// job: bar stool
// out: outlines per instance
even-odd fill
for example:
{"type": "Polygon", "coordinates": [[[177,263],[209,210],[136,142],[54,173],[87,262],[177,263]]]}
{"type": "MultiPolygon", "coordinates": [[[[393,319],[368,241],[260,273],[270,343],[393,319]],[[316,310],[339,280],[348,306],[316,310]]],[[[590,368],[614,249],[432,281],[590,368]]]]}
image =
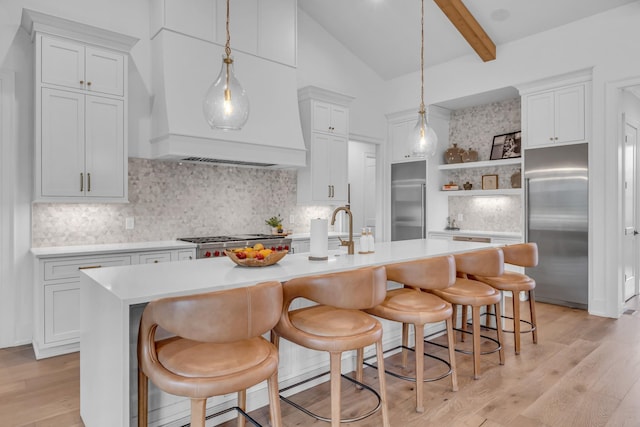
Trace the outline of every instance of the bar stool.
{"type": "MultiPolygon", "coordinates": [[[[453,392],[458,390],[455,363],[455,348],[452,324],[452,305],[435,295],[420,290],[439,289],[446,288],[454,284],[456,277],[456,272],[454,256],[445,256],[386,265],[387,279],[405,285],[404,288],[389,290],[384,301],[380,304],[364,311],[378,317],[403,323],[402,338],[402,363],[406,366],[408,343],[408,325],[412,324],[414,328],[415,342],[415,378],[406,377],[387,371],[386,372],[399,378],[416,382],[415,392],[416,402],[416,412],[424,412],[423,397],[423,382],[437,380],[443,378],[447,375],[451,375],[451,383],[453,392]],[[449,363],[439,358],[434,358],[442,361],[448,365],[449,371],[445,374],[433,379],[424,379],[424,359],[422,355],[430,356],[424,352],[424,324],[441,322],[445,320],[449,347],[449,363]]],[[[364,360],[358,360],[358,364],[362,364],[364,360]]],[[[361,352],[357,356],[362,357],[361,352]]]]}
{"type": "MultiPolygon", "coordinates": [[[[386,396],[385,375],[379,375],[379,402],[377,407],[363,415],[347,420],[341,420],[341,356],[343,352],[360,349],[375,343],[379,367],[384,370],[384,363],[382,347],[382,326],[378,320],[359,310],[374,307],[385,299],[387,281],[384,267],[370,267],[331,274],[295,278],[283,284],[284,299],[281,317],[271,336],[274,344],[279,346],[279,338],[283,338],[296,344],[313,350],[329,352],[330,360],[331,418],[321,417],[281,396],[281,398],[314,418],[330,422],[332,427],[338,427],[341,422],[351,422],[360,420],[372,414],[381,408],[384,427],[389,426],[386,396]],[[309,307],[290,310],[291,303],[298,298],[304,298],[319,304],[309,307]]],[[[375,391],[362,383],[363,369],[361,364],[356,367],[356,384],[375,393],[375,391]]],[[[343,377],[354,382],[350,377],[343,377]]]]}
{"type": "Polygon", "coordinates": [[[260,425],[245,413],[246,405],[246,389],[265,380],[268,382],[271,426],[282,426],[278,389],[277,371],[279,358],[277,349],[260,335],[268,332],[277,322],[282,308],[282,285],[278,282],[266,282],[254,286],[196,295],[160,299],[149,303],[144,310],[140,324],[138,343],[138,425],[146,427],[148,415],[148,378],[164,392],[191,398],[191,427],[205,427],[206,398],[234,392],[238,392],[238,406],[216,413],[209,418],[234,410],[238,410],[238,426],[245,426],[245,416],[255,425],[260,425]],[[177,336],[159,341],[154,341],[158,326],[177,336]]]}
{"type": "MultiPolygon", "coordinates": [[[[516,355],[520,354],[521,342],[520,335],[523,333],[532,333],[533,342],[537,344],[537,328],[535,306],[535,299],[534,290],[536,285],[535,280],[524,274],[505,270],[502,276],[491,277],[476,275],[474,279],[490,285],[501,292],[508,291],[512,292],[512,303],[513,317],[505,316],[500,317],[505,318],[512,319],[514,324],[514,330],[504,330],[504,332],[514,333],[515,353],[516,355]],[[520,312],[520,301],[519,296],[521,292],[527,292],[528,296],[531,321],[522,320],[520,312]],[[520,321],[529,325],[529,329],[522,331],[520,321]]],[[[504,263],[522,267],[535,267],[538,263],[538,249],[536,243],[524,243],[520,244],[508,245],[502,248],[504,255],[504,263]]]]}
{"type": "MultiPolygon", "coordinates": [[[[472,307],[472,333],[473,339],[472,350],[474,369],[474,379],[478,379],[480,375],[480,310],[482,306],[494,305],[496,313],[500,313],[500,306],[501,296],[500,292],[488,285],[478,281],[469,279],[469,275],[500,276],[503,272],[503,266],[504,260],[502,250],[496,248],[492,248],[454,255],[458,275],[453,286],[443,289],[433,289],[429,291],[454,305],[453,310],[453,317],[454,325],[457,320],[456,304],[463,306],[462,327],[460,331],[467,334],[467,305],[472,307]]],[[[504,365],[504,356],[502,330],[500,322],[496,322],[497,326],[497,340],[489,339],[497,343],[497,348],[489,352],[498,352],[500,365],[504,365]]]]}

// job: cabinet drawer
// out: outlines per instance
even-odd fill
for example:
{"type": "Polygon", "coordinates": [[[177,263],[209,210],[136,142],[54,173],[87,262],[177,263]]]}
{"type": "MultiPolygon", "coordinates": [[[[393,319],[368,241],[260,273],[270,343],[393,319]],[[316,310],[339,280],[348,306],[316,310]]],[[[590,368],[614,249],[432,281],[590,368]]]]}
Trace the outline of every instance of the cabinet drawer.
{"type": "Polygon", "coordinates": [[[155,252],[153,253],[144,253],[139,255],[139,264],[170,262],[171,260],[171,252],[155,252]]]}
{"type": "Polygon", "coordinates": [[[196,255],[195,254],[195,249],[191,249],[189,250],[183,250],[178,252],[178,259],[179,261],[195,259],[196,255]]]}
{"type": "Polygon", "coordinates": [[[80,277],[80,270],[85,269],[126,265],[131,265],[131,256],[114,256],[111,257],[72,258],[56,260],[44,261],[44,280],[71,279],[80,277]]]}

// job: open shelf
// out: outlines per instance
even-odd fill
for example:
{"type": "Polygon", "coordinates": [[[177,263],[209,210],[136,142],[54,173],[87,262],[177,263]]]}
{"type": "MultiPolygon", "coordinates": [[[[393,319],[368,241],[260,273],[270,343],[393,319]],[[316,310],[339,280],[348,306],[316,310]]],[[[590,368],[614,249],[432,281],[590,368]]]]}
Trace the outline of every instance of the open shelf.
{"type": "Polygon", "coordinates": [[[438,165],[438,170],[449,170],[464,169],[475,168],[490,167],[512,165],[522,164],[522,158],[520,157],[518,158],[513,158],[496,160],[480,161],[463,163],[447,164],[438,165]]]}
{"type": "Polygon", "coordinates": [[[508,189],[482,190],[469,190],[447,191],[442,191],[440,192],[445,193],[449,196],[491,196],[514,195],[522,195],[522,188],[512,188],[508,189]]]}

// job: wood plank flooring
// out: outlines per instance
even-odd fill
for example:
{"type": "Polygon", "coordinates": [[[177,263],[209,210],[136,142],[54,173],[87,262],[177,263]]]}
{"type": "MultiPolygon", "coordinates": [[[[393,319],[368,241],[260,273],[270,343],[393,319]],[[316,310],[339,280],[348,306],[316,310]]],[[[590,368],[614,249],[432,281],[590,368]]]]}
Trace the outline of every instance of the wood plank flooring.
{"type": "MultiPolygon", "coordinates": [[[[387,375],[387,382],[391,423],[395,427],[441,426],[524,427],[587,427],[591,426],[614,427],[640,426],[640,304],[636,299],[627,305],[628,312],[618,320],[589,316],[585,311],[538,303],[539,343],[534,346],[529,335],[522,335],[522,353],[516,357],[513,352],[513,336],[506,333],[506,364],[499,366],[497,354],[482,356],[482,378],[473,381],[471,356],[457,355],[459,392],[451,392],[449,378],[425,384],[425,413],[419,414],[414,411],[414,384],[387,375]]],[[[79,353],[35,361],[30,345],[0,350],[0,426],[62,427],[83,426],[79,413],[79,353]]],[[[295,401],[325,414],[329,412],[328,385],[324,383],[294,396],[295,401]]],[[[351,415],[372,402],[345,381],[343,385],[344,396],[343,413],[351,415]]],[[[325,426],[329,424],[314,420],[282,401],[284,426],[325,426]]],[[[343,426],[381,426],[380,415],[376,415],[362,421],[343,426]]],[[[376,388],[376,369],[366,368],[364,381],[376,388]]],[[[268,417],[266,407],[251,413],[260,422],[267,426],[268,417]]],[[[390,356],[385,363],[398,369],[398,356],[390,356]]],[[[440,369],[427,361],[426,375],[432,374],[440,369]]],[[[427,345],[434,353],[445,354],[443,350],[427,345]]],[[[224,427],[236,426],[236,422],[227,422],[224,427]]]]}

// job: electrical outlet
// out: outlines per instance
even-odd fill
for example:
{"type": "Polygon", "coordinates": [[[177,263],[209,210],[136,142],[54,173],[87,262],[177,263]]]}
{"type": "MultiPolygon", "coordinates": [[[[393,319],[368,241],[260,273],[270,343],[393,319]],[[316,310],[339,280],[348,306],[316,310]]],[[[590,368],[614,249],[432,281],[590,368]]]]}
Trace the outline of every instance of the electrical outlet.
{"type": "Polygon", "coordinates": [[[463,221],[463,215],[462,213],[458,213],[457,218],[458,221],[463,221]]]}
{"type": "Polygon", "coordinates": [[[292,226],[295,222],[295,217],[294,215],[290,215],[289,222],[292,226]]]}
{"type": "Polygon", "coordinates": [[[125,221],[125,229],[130,230],[134,229],[135,224],[134,217],[127,217],[125,221]]]}

